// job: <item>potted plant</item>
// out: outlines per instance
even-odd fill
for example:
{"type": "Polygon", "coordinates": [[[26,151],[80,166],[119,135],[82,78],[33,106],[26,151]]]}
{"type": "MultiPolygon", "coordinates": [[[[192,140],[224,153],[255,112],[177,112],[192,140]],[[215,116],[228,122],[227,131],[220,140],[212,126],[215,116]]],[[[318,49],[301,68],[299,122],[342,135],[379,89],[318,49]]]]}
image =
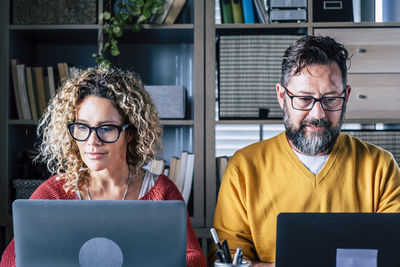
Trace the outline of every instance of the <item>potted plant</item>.
{"type": "Polygon", "coordinates": [[[121,53],[118,48],[118,39],[121,38],[125,30],[129,29],[135,32],[140,31],[142,24],[146,24],[153,17],[164,12],[164,7],[163,7],[165,0],[116,0],[114,6],[114,12],[111,11],[111,0],[109,0],[108,9],[100,15],[100,20],[103,25],[102,35],[99,41],[100,42],[98,54],[94,54],[97,64],[102,63],[109,66],[111,58],[117,56],[121,53]]]}

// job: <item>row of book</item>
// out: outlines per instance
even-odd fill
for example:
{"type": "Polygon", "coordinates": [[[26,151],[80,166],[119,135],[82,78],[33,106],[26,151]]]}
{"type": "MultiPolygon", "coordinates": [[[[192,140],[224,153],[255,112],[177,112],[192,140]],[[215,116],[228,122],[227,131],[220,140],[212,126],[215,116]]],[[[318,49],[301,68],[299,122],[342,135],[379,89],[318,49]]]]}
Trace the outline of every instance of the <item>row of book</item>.
{"type": "Polygon", "coordinates": [[[56,70],[53,66],[41,67],[31,67],[20,63],[18,59],[11,59],[11,73],[18,119],[25,120],[38,120],[43,113],[49,100],[55,93],[58,86],[70,77],[70,73],[78,70],[73,67],[68,67],[68,63],[57,63],[57,67],[56,70]]]}
{"type": "MultiPolygon", "coordinates": [[[[307,0],[216,0],[220,6],[215,9],[220,11],[222,20],[220,21],[225,24],[230,23],[266,23],[275,22],[298,21],[296,22],[306,21],[307,17],[307,0]]],[[[219,18],[218,14],[215,18],[219,18]]]]}
{"type": "Polygon", "coordinates": [[[184,151],[180,153],[180,157],[172,157],[170,160],[170,166],[168,167],[165,166],[165,160],[152,160],[151,162],[149,171],[153,173],[158,175],[163,174],[169,177],[175,184],[181,193],[184,199],[186,204],[188,203],[192,187],[193,180],[194,162],[194,154],[184,151]]]}

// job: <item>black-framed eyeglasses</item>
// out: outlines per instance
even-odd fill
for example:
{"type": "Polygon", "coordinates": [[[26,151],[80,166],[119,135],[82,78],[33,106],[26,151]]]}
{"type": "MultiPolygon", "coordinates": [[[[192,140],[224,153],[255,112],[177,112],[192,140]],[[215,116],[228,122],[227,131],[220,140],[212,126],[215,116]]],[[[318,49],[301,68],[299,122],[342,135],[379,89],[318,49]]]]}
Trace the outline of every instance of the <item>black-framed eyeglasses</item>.
{"type": "Polygon", "coordinates": [[[122,131],[126,130],[129,126],[129,123],[122,126],[114,125],[110,124],[106,124],[95,127],[91,127],[83,123],[77,122],[71,122],[67,126],[72,137],[74,139],[81,142],[86,141],[89,137],[93,129],[96,133],[96,135],[100,141],[107,143],[112,143],[116,142],[119,138],[122,131]]]}
{"type": "MultiPolygon", "coordinates": [[[[325,97],[317,98],[310,96],[303,96],[295,95],[288,90],[285,86],[283,86],[287,95],[288,95],[291,100],[292,107],[297,110],[306,111],[311,110],[314,106],[316,102],[320,102],[323,110],[326,111],[339,111],[343,109],[345,102],[346,96],[329,96],[325,97]]],[[[344,89],[341,94],[345,93],[344,89]]]]}

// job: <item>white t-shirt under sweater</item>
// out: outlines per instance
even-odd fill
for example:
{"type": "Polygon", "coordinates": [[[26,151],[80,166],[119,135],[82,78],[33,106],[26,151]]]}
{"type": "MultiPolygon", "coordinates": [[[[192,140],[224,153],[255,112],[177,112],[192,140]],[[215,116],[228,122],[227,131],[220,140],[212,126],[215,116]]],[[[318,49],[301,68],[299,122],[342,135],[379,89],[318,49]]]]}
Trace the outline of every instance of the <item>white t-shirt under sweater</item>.
{"type": "MultiPolygon", "coordinates": [[[[142,184],[138,199],[139,199],[145,195],[156,183],[159,176],[150,172],[149,171],[145,169],[146,172],[145,173],[142,184]]],[[[82,200],[80,193],[80,191],[75,191],[75,193],[80,201],[81,200],[82,200]]]]}
{"type": "Polygon", "coordinates": [[[306,168],[315,175],[318,174],[323,167],[329,157],[329,153],[328,155],[316,156],[311,156],[300,153],[292,149],[295,153],[296,155],[306,168]]]}

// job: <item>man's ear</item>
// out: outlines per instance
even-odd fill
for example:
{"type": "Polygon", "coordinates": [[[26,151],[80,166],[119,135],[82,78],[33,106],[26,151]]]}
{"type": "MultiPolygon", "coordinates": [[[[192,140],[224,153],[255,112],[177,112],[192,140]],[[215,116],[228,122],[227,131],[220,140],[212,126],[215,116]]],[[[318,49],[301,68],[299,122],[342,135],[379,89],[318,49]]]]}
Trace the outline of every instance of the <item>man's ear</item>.
{"type": "Polygon", "coordinates": [[[285,89],[282,85],[283,84],[278,83],[277,85],[276,83],[276,89],[278,101],[282,109],[283,109],[284,105],[285,89]]]}
{"type": "Polygon", "coordinates": [[[345,91],[346,89],[346,105],[347,103],[348,102],[351,91],[351,86],[349,85],[347,85],[345,91]]]}

